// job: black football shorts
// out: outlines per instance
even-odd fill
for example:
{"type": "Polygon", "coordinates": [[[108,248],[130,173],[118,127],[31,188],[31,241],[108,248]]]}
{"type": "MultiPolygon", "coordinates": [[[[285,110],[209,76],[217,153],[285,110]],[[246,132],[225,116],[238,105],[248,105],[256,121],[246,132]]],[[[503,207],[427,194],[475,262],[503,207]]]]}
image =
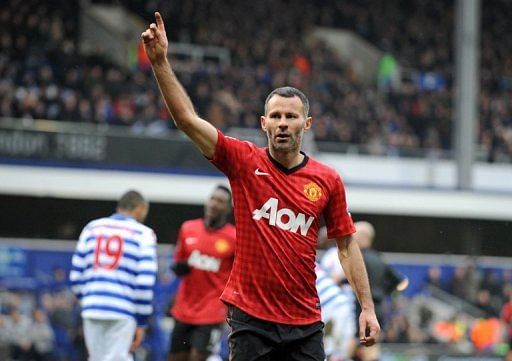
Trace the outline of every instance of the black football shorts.
{"type": "Polygon", "coordinates": [[[232,327],[229,337],[230,361],[325,361],[325,354],[323,344],[323,330],[324,324],[320,321],[307,325],[285,325],[254,318],[231,304],[228,308],[228,324],[232,327]]]}
{"type": "Polygon", "coordinates": [[[215,345],[220,342],[220,336],[221,338],[223,324],[215,324],[197,325],[185,323],[175,320],[175,325],[172,332],[170,349],[170,353],[173,354],[185,351],[188,351],[193,348],[202,353],[209,354],[215,345]]]}

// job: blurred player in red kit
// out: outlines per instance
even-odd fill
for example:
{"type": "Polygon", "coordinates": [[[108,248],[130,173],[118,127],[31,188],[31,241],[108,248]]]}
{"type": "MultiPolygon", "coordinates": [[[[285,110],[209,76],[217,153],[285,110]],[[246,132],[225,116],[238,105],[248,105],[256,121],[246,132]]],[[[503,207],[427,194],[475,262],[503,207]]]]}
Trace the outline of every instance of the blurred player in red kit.
{"type": "Polygon", "coordinates": [[[506,340],[508,341],[509,349],[505,357],[505,361],[512,361],[512,285],[509,284],[504,287],[504,294],[506,298],[501,310],[501,319],[504,324],[507,333],[506,340]]]}
{"type": "Polygon", "coordinates": [[[227,282],[233,263],[236,237],[235,227],[227,222],[227,217],[231,210],[231,191],[227,187],[219,185],[214,190],[205,205],[204,218],[185,221],[180,228],[173,266],[173,271],[182,278],[171,312],[175,320],[175,326],[172,333],[171,346],[169,357],[169,361],[201,361],[206,360],[215,345],[219,342],[223,326],[226,318],[227,308],[220,300],[221,294],[227,282]]]}
{"type": "Polygon", "coordinates": [[[164,23],[160,13],[155,13],[156,19],[141,36],[163,97],[177,127],[187,135],[210,161],[228,177],[233,194],[235,219],[237,230],[236,254],[231,275],[221,298],[228,306],[230,360],[325,360],[320,304],[315,283],[315,261],[317,236],[322,216],[325,221],[329,238],[336,239],[341,263],[362,307],[359,322],[361,331],[360,342],[366,346],[376,343],[380,329],[375,313],[365,266],[357,242],[351,242],[351,235],[355,230],[346,202],[344,186],[340,176],[331,168],[314,160],[300,150],[304,133],[312,124],[312,118],[308,116],[310,102],[300,90],[290,87],[278,88],[271,92],[265,101],[264,114],[260,119],[261,127],[268,137],[268,148],[258,148],[254,144],[227,136],[197,115],[190,99],[176,77],[167,58],[168,44],[164,23]]]}

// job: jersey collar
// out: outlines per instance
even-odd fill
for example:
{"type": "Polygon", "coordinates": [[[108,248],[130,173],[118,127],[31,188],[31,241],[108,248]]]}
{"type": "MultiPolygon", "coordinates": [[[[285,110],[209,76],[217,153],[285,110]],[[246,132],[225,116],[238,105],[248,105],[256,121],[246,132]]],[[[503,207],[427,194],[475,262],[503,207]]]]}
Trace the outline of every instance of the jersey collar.
{"type": "Polygon", "coordinates": [[[272,157],[270,153],[268,148],[266,148],[266,152],[269,159],[274,165],[284,173],[288,175],[293,173],[306,166],[307,163],[309,159],[308,155],[302,151],[299,152],[304,155],[303,161],[299,164],[291,168],[287,168],[280,163],[272,157]]]}
{"type": "Polygon", "coordinates": [[[206,230],[209,231],[215,231],[221,229],[228,223],[227,219],[222,223],[218,225],[212,227],[208,226],[205,219],[203,217],[203,224],[206,230]]]}
{"type": "Polygon", "coordinates": [[[110,218],[117,220],[136,220],[132,217],[131,217],[124,215],[120,213],[115,213],[111,215],[110,218]]]}

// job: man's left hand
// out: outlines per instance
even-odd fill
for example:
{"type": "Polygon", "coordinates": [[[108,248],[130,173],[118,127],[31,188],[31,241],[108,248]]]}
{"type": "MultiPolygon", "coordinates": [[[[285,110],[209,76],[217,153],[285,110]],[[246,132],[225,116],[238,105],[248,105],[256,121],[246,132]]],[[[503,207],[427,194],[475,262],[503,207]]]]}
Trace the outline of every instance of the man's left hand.
{"type": "Polygon", "coordinates": [[[371,346],[378,342],[380,334],[380,326],[375,313],[373,310],[363,310],[360,315],[359,320],[359,332],[360,344],[366,346],[371,346]]]}

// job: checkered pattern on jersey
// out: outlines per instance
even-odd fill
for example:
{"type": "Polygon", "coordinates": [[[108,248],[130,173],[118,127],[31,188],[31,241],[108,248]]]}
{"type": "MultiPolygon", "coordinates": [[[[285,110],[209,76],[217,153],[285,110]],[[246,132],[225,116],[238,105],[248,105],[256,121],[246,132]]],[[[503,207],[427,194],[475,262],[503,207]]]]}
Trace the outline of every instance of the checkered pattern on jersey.
{"type": "Polygon", "coordinates": [[[315,260],[317,236],[321,216],[325,218],[329,237],[340,237],[354,232],[354,226],[347,208],[343,183],[339,175],[331,168],[306,156],[302,164],[290,170],[284,169],[271,159],[266,149],[257,147],[251,143],[225,136],[220,132],[212,163],[228,176],[233,193],[235,218],[237,230],[236,256],[230,278],[222,296],[223,300],[258,318],[284,324],[308,324],[320,320],[319,301],[315,286],[315,260]]]}

